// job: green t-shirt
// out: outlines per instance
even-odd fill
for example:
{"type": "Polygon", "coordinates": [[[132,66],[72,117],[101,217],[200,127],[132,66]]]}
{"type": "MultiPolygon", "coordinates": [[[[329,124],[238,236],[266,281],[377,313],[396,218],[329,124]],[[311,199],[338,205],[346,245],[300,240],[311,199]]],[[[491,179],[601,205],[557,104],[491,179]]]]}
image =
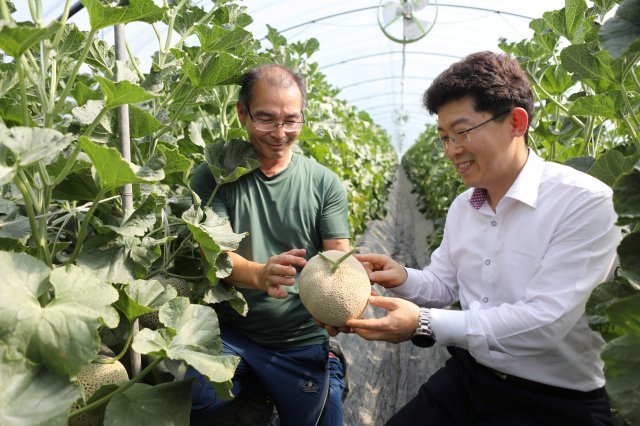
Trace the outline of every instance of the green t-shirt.
{"type": "MultiPolygon", "coordinates": [[[[221,186],[211,205],[213,209],[219,216],[228,218],[235,233],[249,232],[248,236],[241,241],[237,253],[247,259],[266,264],[269,257],[296,248],[306,248],[306,260],[312,257],[322,250],[322,241],[326,239],[349,238],[347,194],[337,175],[313,160],[294,154],[288,167],[275,176],[267,177],[258,169],[231,183],[221,186]]],[[[292,286],[282,286],[290,293],[286,299],[276,299],[259,290],[239,289],[247,300],[249,310],[246,317],[242,317],[225,302],[218,304],[216,310],[222,323],[231,327],[260,344],[281,347],[291,347],[308,345],[327,341],[326,331],[317,325],[300,301],[297,282],[292,286]]],[[[215,182],[205,162],[196,169],[192,183],[193,189],[205,203],[212,193],[215,182]]]]}

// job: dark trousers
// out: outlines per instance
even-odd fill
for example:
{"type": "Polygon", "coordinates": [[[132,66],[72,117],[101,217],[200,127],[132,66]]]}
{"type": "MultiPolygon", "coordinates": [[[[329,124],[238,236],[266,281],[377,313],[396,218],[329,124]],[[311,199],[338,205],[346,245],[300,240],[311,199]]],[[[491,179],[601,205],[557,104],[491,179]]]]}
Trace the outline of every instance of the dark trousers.
{"type": "Polygon", "coordinates": [[[432,375],[426,383],[422,385],[417,396],[410,401],[385,424],[389,426],[425,425],[426,426],[481,425],[526,426],[541,425],[576,426],[596,426],[612,425],[609,401],[603,388],[588,392],[582,392],[560,388],[510,376],[504,379],[488,368],[479,364],[475,360],[466,350],[450,347],[449,351],[453,356],[445,362],[445,366],[432,375]]]}

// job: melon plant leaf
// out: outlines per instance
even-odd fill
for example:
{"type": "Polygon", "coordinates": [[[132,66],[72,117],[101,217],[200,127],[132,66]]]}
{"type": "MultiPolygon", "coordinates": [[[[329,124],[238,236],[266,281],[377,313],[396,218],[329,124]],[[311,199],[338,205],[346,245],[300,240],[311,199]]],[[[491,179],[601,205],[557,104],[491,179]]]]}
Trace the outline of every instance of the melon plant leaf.
{"type": "Polygon", "coordinates": [[[608,119],[615,120],[616,118],[620,118],[620,108],[616,108],[615,102],[612,97],[596,96],[586,96],[576,99],[569,108],[569,114],[577,116],[587,116],[602,117],[608,119]]]}
{"type": "Polygon", "coordinates": [[[0,124],[0,153],[1,155],[3,146],[7,148],[14,154],[16,163],[22,167],[27,167],[41,160],[48,164],[52,162],[60,152],[70,144],[71,140],[69,136],[63,134],[56,130],[48,128],[13,127],[9,129],[0,124]]]}
{"type": "Polygon", "coordinates": [[[138,85],[125,80],[117,82],[114,82],[103,77],[95,76],[106,98],[105,107],[110,109],[125,104],[133,104],[153,99],[160,96],[148,92],[138,85]]]}
{"type": "MultiPolygon", "coordinates": [[[[220,185],[232,182],[238,179],[242,176],[256,169],[261,165],[251,144],[243,140],[233,139],[227,142],[222,139],[217,139],[212,143],[208,144],[205,148],[204,155],[216,183],[220,185]]],[[[208,200],[202,200],[203,203],[208,200]]]]}
{"type": "Polygon", "coordinates": [[[11,182],[16,173],[17,169],[13,166],[8,166],[0,163],[0,186],[11,182]]]}
{"type": "Polygon", "coordinates": [[[613,186],[614,192],[613,198],[615,209],[619,217],[619,222],[623,224],[631,221],[640,219],[640,193],[637,188],[640,188],[640,163],[637,163],[630,172],[619,177],[613,186]]]}
{"type": "Polygon", "coordinates": [[[151,425],[164,426],[189,424],[191,405],[191,380],[184,380],[175,382],[165,383],[153,386],[146,384],[137,383],[122,393],[114,396],[107,406],[105,413],[104,426],[119,426],[124,424],[137,425],[151,425]]]}
{"type": "Polygon", "coordinates": [[[169,175],[175,173],[185,173],[189,171],[193,165],[193,162],[187,157],[181,154],[178,148],[175,145],[159,144],[157,148],[165,157],[166,161],[164,168],[165,175],[169,175]]]}
{"type": "Polygon", "coordinates": [[[91,28],[94,31],[119,24],[125,24],[130,22],[139,21],[150,23],[158,21],[163,18],[164,10],[156,6],[152,0],[128,0],[127,6],[114,6],[106,5],[100,0],[80,0],[88,11],[91,28]]]}
{"type": "Polygon", "coordinates": [[[150,194],[120,226],[104,225],[100,228],[109,229],[123,236],[143,236],[156,222],[156,213],[159,213],[165,204],[165,199],[154,194],[150,194]]]}
{"type": "Polygon", "coordinates": [[[203,63],[198,65],[200,72],[198,85],[194,81],[194,86],[202,88],[211,88],[222,85],[238,83],[241,76],[242,71],[253,64],[249,57],[241,57],[225,52],[216,52],[212,54],[208,54],[203,63]]]}
{"type": "Polygon", "coordinates": [[[240,46],[244,46],[252,41],[253,37],[252,33],[238,26],[224,27],[217,25],[196,25],[195,31],[200,41],[201,49],[206,52],[230,50],[240,46]]]}
{"type": "MultiPolygon", "coordinates": [[[[189,210],[185,211],[182,216],[194,238],[198,243],[210,265],[217,265],[217,260],[220,254],[224,251],[236,251],[241,240],[248,234],[246,233],[238,234],[234,233],[228,220],[220,217],[209,207],[204,207],[204,221],[202,221],[203,215],[203,211],[192,206],[189,210]]],[[[207,273],[207,277],[210,282],[217,282],[217,272],[214,266],[207,273]]]]}
{"type": "Polygon", "coordinates": [[[133,138],[140,138],[149,135],[163,127],[163,124],[155,117],[146,111],[134,105],[129,105],[129,112],[130,136],[133,138]]]}
{"type": "MultiPolygon", "coordinates": [[[[182,35],[183,35],[206,16],[206,12],[201,8],[194,5],[184,4],[179,14],[172,11],[175,17],[173,23],[173,30],[182,35]]],[[[169,25],[168,13],[163,18],[163,22],[168,25],[169,25]]],[[[206,24],[211,19],[210,17],[206,22],[202,22],[206,24]]],[[[169,7],[175,8],[175,6],[171,6],[169,7]]]]}
{"type": "Polygon", "coordinates": [[[136,280],[125,286],[120,292],[120,300],[116,303],[116,307],[122,311],[130,322],[136,318],[142,315],[159,309],[163,304],[177,296],[177,292],[175,288],[168,284],[164,284],[155,279],[150,280],[136,280]]]}
{"type": "Polygon", "coordinates": [[[620,260],[621,269],[620,274],[630,280],[631,283],[640,291],[640,232],[636,232],[628,235],[621,242],[617,249],[620,260]]]}
{"type": "Polygon", "coordinates": [[[23,359],[11,361],[4,359],[0,364],[0,414],[0,423],[4,426],[22,426],[27,425],[40,426],[66,426],[68,422],[67,418],[68,410],[72,403],[82,396],[81,389],[71,383],[66,376],[55,374],[43,367],[30,365],[23,359]]]}
{"type": "Polygon", "coordinates": [[[129,252],[121,241],[113,240],[113,235],[99,235],[88,239],[85,243],[82,251],[76,262],[79,265],[91,270],[93,275],[105,281],[110,282],[126,283],[135,280],[135,267],[132,261],[128,256],[129,252]]]}
{"type": "Polygon", "coordinates": [[[625,157],[619,150],[608,150],[597,158],[595,162],[588,171],[588,173],[602,181],[608,185],[613,187],[619,177],[630,171],[635,163],[639,160],[638,155],[625,157]]]}
{"type": "Polygon", "coordinates": [[[582,25],[586,25],[583,12],[586,8],[586,4],[584,0],[566,0],[565,7],[559,10],[547,12],[543,13],[543,19],[552,30],[558,34],[563,36],[573,43],[581,43],[584,39],[584,35],[585,29],[582,25]]]}
{"type": "Polygon", "coordinates": [[[613,401],[613,405],[618,409],[622,417],[627,419],[634,424],[640,423],[640,415],[637,409],[640,404],[640,361],[638,357],[640,350],[640,334],[634,333],[613,340],[606,345],[601,355],[606,364],[605,374],[607,379],[607,392],[613,401]]]}
{"type": "Polygon", "coordinates": [[[168,357],[173,360],[181,360],[192,366],[207,378],[215,387],[221,398],[228,399],[233,396],[230,392],[231,380],[239,361],[239,357],[221,354],[223,349],[220,337],[218,318],[213,309],[207,306],[190,304],[189,300],[184,297],[178,297],[164,304],[159,311],[160,320],[168,328],[158,330],[142,329],[135,338],[132,345],[133,349],[143,354],[168,357]]]}
{"type": "MultiPolygon", "coordinates": [[[[100,146],[90,140],[85,136],[81,136],[78,142],[85,153],[89,156],[98,175],[101,187],[105,190],[112,190],[129,183],[151,183],[161,180],[164,176],[161,170],[156,169],[156,173],[150,174],[148,172],[153,169],[146,168],[142,168],[122,158],[121,154],[114,148],[100,146]],[[140,175],[144,172],[144,176],[140,175]]],[[[159,164],[154,163],[156,167],[159,164]]]]}
{"type": "MultiPolygon", "coordinates": [[[[77,106],[72,109],[72,113],[74,117],[80,124],[87,125],[91,124],[98,116],[104,107],[103,101],[98,99],[97,100],[89,99],[84,102],[83,106],[77,106]]],[[[104,119],[104,117],[101,121],[101,124],[104,119]]]]}
{"type": "Polygon", "coordinates": [[[640,51],[640,0],[625,0],[618,8],[614,17],[607,20],[603,25],[600,31],[600,35],[603,48],[609,52],[614,59],[616,59],[628,53],[632,53],[640,51]]]}
{"type": "Polygon", "coordinates": [[[610,322],[628,330],[630,334],[635,334],[640,336],[640,311],[638,311],[638,306],[640,306],[640,294],[635,294],[618,300],[617,300],[609,305],[606,309],[606,314],[610,322]]]}
{"type": "Polygon", "coordinates": [[[574,74],[574,78],[587,82],[595,90],[599,93],[605,92],[607,88],[613,84],[614,79],[610,63],[610,59],[607,52],[602,51],[592,52],[587,44],[574,44],[563,49],[560,55],[562,65],[568,71],[574,74]]]}
{"type": "Polygon", "coordinates": [[[48,290],[48,284],[47,279],[51,271],[43,262],[23,253],[13,253],[1,251],[0,256],[0,263],[3,271],[0,275],[0,347],[4,347],[7,352],[6,357],[18,357],[25,354],[30,340],[41,317],[41,307],[37,299],[48,290]]]}
{"type": "Polygon", "coordinates": [[[224,301],[228,302],[233,309],[241,315],[245,317],[248,312],[248,306],[244,297],[235,287],[222,284],[219,284],[214,286],[210,286],[206,291],[203,297],[203,301],[208,304],[216,304],[224,301]]]}
{"type": "Polygon", "coordinates": [[[60,374],[76,375],[86,365],[95,358],[100,346],[99,329],[103,324],[112,329],[120,323],[118,313],[111,305],[118,300],[118,292],[110,285],[96,278],[91,271],[72,265],[52,270],[50,279],[55,291],[55,298],[41,310],[41,319],[29,347],[29,355],[32,360],[43,363],[51,370],[60,374]]]}
{"type": "Polygon", "coordinates": [[[60,24],[57,20],[46,27],[36,27],[31,23],[20,23],[13,25],[4,25],[0,30],[0,49],[13,58],[18,58],[29,49],[41,41],[50,37],[60,28],[60,24]]]}

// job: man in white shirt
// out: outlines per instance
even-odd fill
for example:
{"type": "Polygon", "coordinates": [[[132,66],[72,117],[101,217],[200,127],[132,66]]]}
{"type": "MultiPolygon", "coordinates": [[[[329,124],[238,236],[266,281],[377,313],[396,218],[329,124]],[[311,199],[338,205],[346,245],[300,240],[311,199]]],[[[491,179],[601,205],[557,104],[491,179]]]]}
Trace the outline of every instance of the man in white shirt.
{"type": "Polygon", "coordinates": [[[605,341],[589,328],[584,310],[591,291],[605,278],[612,267],[621,236],[616,221],[611,189],[597,179],[564,165],[544,161],[527,147],[528,122],[533,112],[533,99],[527,78],[515,59],[490,52],[481,52],[466,57],[438,76],[423,97],[428,112],[438,115],[439,137],[434,142],[443,150],[469,189],[454,200],[447,214],[443,240],[424,270],[406,269],[386,255],[360,254],[358,259],[371,265],[370,280],[389,289],[395,297],[371,296],[370,303],[389,311],[382,319],[351,319],[341,331],[352,331],[366,339],[399,342],[411,339],[418,346],[447,345],[452,357],[421,388],[417,396],[391,418],[387,425],[611,425],[610,407],[604,388],[603,364],[599,355],[605,341]],[[458,300],[463,310],[444,309],[458,300]]]}

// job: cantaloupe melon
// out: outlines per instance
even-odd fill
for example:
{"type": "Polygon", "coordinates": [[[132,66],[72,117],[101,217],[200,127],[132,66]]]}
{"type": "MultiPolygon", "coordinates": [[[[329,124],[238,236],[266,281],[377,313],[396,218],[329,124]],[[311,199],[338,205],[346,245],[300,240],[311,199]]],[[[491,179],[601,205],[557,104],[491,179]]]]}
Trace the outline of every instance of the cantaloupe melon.
{"type": "MultiPolygon", "coordinates": [[[[91,397],[101,386],[109,384],[119,384],[129,380],[128,374],[122,363],[117,361],[108,364],[94,363],[92,362],[79,373],[76,379],[76,383],[82,388],[85,400],[89,400],[91,397]]],[[[74,416],[69,421],[69,426],[98,426],[103,424],[105,407],[103,406],[91,411],[74,416]]],[[[71,409],[76,409],[79,407],[75,405],[71,409]]]]}
{"type": "Polygon", "coordinates": [[[371,293],[371,287],[367,272],[361,263],[349,253],[336,250],[328,250],[311,258],[301,272],[299,279],[299,294],[303,304],[313,317],[323,323],[336,327],[341,327],[349,319],[359,317],[367,306],[368,297],[371,293]]]}

